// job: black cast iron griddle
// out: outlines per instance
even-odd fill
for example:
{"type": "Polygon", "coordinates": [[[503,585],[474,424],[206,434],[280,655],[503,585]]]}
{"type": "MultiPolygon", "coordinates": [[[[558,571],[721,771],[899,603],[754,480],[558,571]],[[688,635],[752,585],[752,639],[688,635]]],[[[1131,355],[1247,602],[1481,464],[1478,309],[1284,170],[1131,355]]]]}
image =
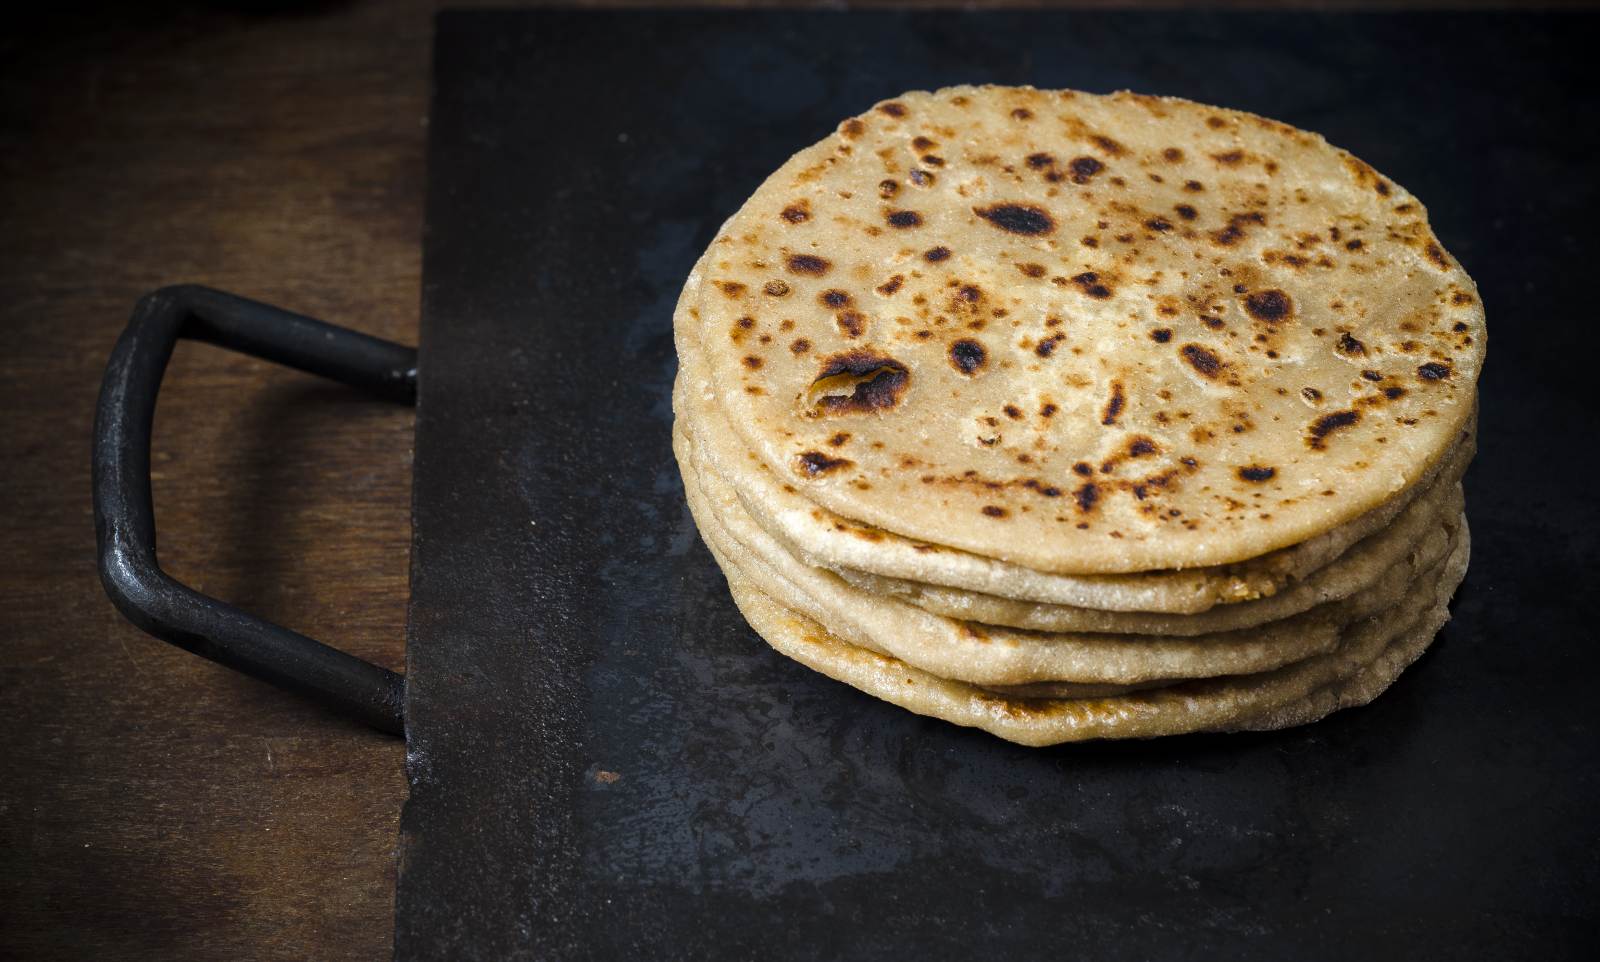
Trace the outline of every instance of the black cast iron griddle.
{"type": "Polygon", "coordinates": [[[415,474],[415,537],[406,703],[411,795],[403,816],[397,959],[620,958],[1365,958],[1570,957],[1594,941],[1600,830],[1592,762],[1600,656],[1584,602],[1597,531],[1591,468],[1598,88],[1593,17],[1032,13],[737,14],[449,13],[438,19],[415,474]],[[1467,480],[1476,559],[1435,649],[1374,705],[1292,732],[1027,749],[892,708],[780,658],[744,625],[688,517],[668,442],[675,361],[668,318],[683,278],[719,223],[786,157],[877,100],[911,88],[984,81],[1174,94],[1251,110],[1325,133],[1423,197],[1441,237],[1481,283],[1494,339],[1482,391],[1480,458],[1467,480]]]}

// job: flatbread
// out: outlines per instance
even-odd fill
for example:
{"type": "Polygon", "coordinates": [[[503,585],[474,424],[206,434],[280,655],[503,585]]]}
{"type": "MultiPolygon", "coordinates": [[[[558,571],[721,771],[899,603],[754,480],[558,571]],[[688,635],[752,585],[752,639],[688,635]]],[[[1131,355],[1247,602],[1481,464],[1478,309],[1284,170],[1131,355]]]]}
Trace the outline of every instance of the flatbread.
{"type": "Polygon", "coordinates": [[[1443,478],[1423,497],[1416,499],[1392,524],[1369,536],[1324,567],[1275,594],[1247,603],[1217,606],[1197,615],[1112,611],[1013,600],[957,588],[899,580],[847,570],[835,571],[850,585],[871,594],[890,595],[931,612],[953,618],[1038,631],[1062,631],[1191,636],[1253,627],[1296,615],[1315,606],[1343,599],[1382,582],[1411,577],[1419,551],[1424,568],[1440,558],[1447,547],[1442,539],[1428,537],[1438,533],[1440,520],[1457,518],[1464,510],[1464,493],[1459,483],[1443,478]]]}
{"type": "MultiPolygon", "coordinates": [[[[1415,485],[1359,517],[1301,543],[1230,565],[1106,575],[1076,575],[1049,573],[896,534],[840,516],[812,502],[798,486],[771,469],[737,434],[717,406],[719,387],[708,377],[699,344],[691,338],[679,337],[680,373],[673,400],[680,421],[690,425],[702,452],[737,487],[750,515],[806,563],[831,569],[858,584],[871,575],[1044,605],[1062,605],[1099,612],[1154,612],[1178,615],[1209,611],[1219,605],[1245,603],[1268,597],[1331,563],[1355,543],[1389,527],[1417,499],[1432,491],[1439,496],[1463,475],[1475,452],[1475,417],[1459,431],[1456,444],[1415,485]]],[[[698,267],[681,295],[676,313],[680,321],[699,290],[698,267]]],[[[1078,630],[1123,630],[1083,624],[1078,630]]],[[[1006,625],[1015,621],[979,618],[1006,625]]]]}
{"type": "Polygon", "coordinates": [[[1338,709],[1366,703],[1387,688],[1428,646],[1449,617],[1447,602],[1466,571],[1471,538],[1463,527],[1463,538],[1442,570],[1425,607],[1407,612],[1394,611],[1359,622],[1336,651],[1262,675],[1196,681],[1156,690],[1104,698],[1068,699],[1029,699],[997,695],[964,683],[945,680],[883,655],[849,644],[813,621],[778,604],[740,576],[737,567],[719,557],[735,602],[755,630],[777,651],[868,694],[914,712],[986,731],[1017,744],[1037,746],[1104,738],[1141,738],[1194,732],[1276,728],[1308,723],[1338,709]]]}
{"type": "Polygon", "coordinates": [[[940,677],[986,687],[1028,685],[1041,682],[1101,685],[1126,685],[1267,671],[1333,650],[1346,624],[1393,605],[1415,602],[1414,594],[1428,590],[1421,566],[1413,567],[1412,577],[1394,579],[1353,596],[1266,626],[1191,638],[1021,631],[945,618],[890,597],[862,593],[831,573],[800,563],[744,514],[734,489],[696,459],[687,432],[675,431],[675,446],[684,475],[687,498],[703,538],[739,567],[745,579],[780,604],[825,625],[848,643],[883,653],[940,677]]]}
{"type": "Polygon", "coordinates": [[[846,518],[904,536],[1049,573],[1105,574],[1227,565],[1310,540],[1400,497],[1452,449],[1470,415],[1485,344],[1483,311],[1472,282],[1436,240],[1417,198],[1318,136],[1247,114],[1167,98],[970,87],[908,94],[843,123],[835,134],[792,158],[730,219],[708,249],[695,303],[682,313],[677,337],[701,345],[717,405],[743,442],[808,499],[846,518]]]}

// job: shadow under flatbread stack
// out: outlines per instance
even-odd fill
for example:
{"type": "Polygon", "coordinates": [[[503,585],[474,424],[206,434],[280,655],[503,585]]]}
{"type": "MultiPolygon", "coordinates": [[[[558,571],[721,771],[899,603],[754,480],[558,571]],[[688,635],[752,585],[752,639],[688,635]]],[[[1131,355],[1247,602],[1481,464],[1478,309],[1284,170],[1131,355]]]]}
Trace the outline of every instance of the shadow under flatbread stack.
{"type": "Polygon", "coordinates": [[[680,370],[674,394],[674,443],[692,513],[750,624],[778,651],[886,701],[1025,744],[1297,725],[1375,697],[1429,644],[1471,554],[1460,481],[1475,449],[1476,384],[1485,351],[1484,317],[1473,283],[1437,242],[1415,197],[1317,136],[1255,116],[1167,98],[966,86],[887,100],[791,159],[723,227],[687,281],[674,316],[680,370]]]}

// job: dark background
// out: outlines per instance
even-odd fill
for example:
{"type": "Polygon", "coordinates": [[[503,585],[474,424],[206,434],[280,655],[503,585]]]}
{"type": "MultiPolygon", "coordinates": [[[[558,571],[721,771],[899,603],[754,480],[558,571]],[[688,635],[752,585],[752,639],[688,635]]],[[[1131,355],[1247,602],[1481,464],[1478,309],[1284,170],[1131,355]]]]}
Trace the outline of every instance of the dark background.
{"type": "MultiPolygon", "coordinates": [[[[87,439],[99,369],[136,296],[170,281],[205,282],[398,340],[415,340],[418,311],[431,3],[59,5],[9,25],[0,47],[0,307],[8,342],[0,357],[0,536],[0,921],[0,958],[383,958],[389,953],[404,747],[137,633],[106,603],[94,574],[87,439]]],[[[1507,832],[1532,826],[1547,845],[1500,852],[1527,883],[1516,902],[1481,902],[1489,880],[1466,872],[1464,929],[1494,935],[1530,907],[1556,923],[1595,891],[1592,866],[1551,887],[1552,870],[1595,850],[1595,816],[1573,806],[1573,792],[1593,793],[1586,766],[1544,781],[1524,761],[1593,744],[1582,662],[1594,635],[1576,619],[1595,552],[1586,440],[1594,193],[1569,173],[1593,165],[1593,29],[1507,18],[1507,34],[1550,53],[1532,91],[1477,47],[1456,53],[1477,67],[1466,86],[1485,103],[1453,145],[1440,118],[1407,110],[1405,97],[1446,98],[1459,79],[1434,72],[1451,50],[1448,13],[1435,37],[1380,73],[1320,78],[1327,91],[1349,84],[1370,103],[1369,122],[1340,127],[1333,107],[1308,101],[1277,113],[1351,147],[1424,197],[1443,240],[1484,286],[1492,327],[1482,461],[1504,472],[1490,516],[1474,501],[1478,557],[1457,621],[1492,626],[1476,649],[1448,633],[1414,697],[1457,704],[1466,758],[1396,745],[1400,768],[1441,772],[1426,799],[1445,835],[1460,802],[1478,788],[1449,775],[1486,756],[1508,774],[1498,791],[1507,832]],[[1458,692],[1434,665],[1453,652],[1493,670],[1504,684],[1458,692]],[[1517,574],[1515,592],[1484,574],[1492,564],[1517,574]],[[1434,143],[1438,155],[1408,157],[1405,144],[1434,143]]],[[[236,356],[186,344],[174,358],[157,419],[154,458],[163,563],[182,580],[396,669],[404,659],[411,423],[408,413],[236,356]]],[[[1200,99],[1245,66],[1199,50],[1170,69],[1200,99]]],[[[1312,740],[1407,709],[1401,688],[1385,703],[1309,731],[1312,740]]],[[[1403,733],[1442,719],[1420,712],[1381,725],[1403,733]]],[[[1186,755],[1204,780],[1223,745],[1186,755]]],[[[1350,838],[1386,823],[1380,811],[1350,822],[1350,838]]],[[[1594,936],[1593,922],[1567,914],[1570,936],[1594,936]]],[[[1427,877],[1392,879],[1399,894],[1426,888],[1427,877]]]]}

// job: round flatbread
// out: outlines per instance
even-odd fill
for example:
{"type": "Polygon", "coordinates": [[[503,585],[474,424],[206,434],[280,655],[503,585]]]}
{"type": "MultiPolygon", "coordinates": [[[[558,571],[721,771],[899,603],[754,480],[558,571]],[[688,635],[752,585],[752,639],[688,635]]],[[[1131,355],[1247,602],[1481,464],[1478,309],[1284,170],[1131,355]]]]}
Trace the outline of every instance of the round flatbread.
{"type": "Polygon", "coordinates": [[[1434,238],[1417,198],[1319,137],[1252,115],[1163,98],[970,87],[907,95],[879,105],[783,165],[721,230],[702,261],[677,337],[701,349],[717,405],[745,445],[807,500],[884,531],[1049,573],[1098,574],[1227,565],[1311,540],[1403,495],[1452,449],[1470,415],[1485,344],[1483,313],[1473,283],[1434,238]]]}
{"type": "MultiPolygon", "coordinates": [[[[672,398],[678,422],[693,432],[700,452],[737,488],[751,516],[806,563],[829,568],[855,583],[877,576],[896,582],[919,583],[1018,601],[1021,608],[1065,606],[1084,613],[1081,626],[1061,625],[1066,630],[1143,631],[1137,611],[1174,615],[1165,621],[1178,624],[1182,615],[1212,611],[1216,606],[1264,599],[1328,565],[1354,543],[1386,529],[1418,500],[1433,506],[1464,473],[1475,451],[1475,416],[1461,428],[1455,446],[1413,486],[1357,518],[1303,542],[1234,564],[1192,569],[1094,575],[1048,573],[899,535],[842,517],[808,500],[800,488],[773,470],[739,438],[717,406],[718,387],[707,377],[698,344],[691,338],[679,338],[680,370],[672,398]],[[1095,627],[1095,618],[1114,625],[1124,611],[1126,627],[1095,627]]],[[[681,321],[698,288],[698,267],[679,299],[675,315],[681,321]]],[[[1240,613],[1237,624],[1259,623],[1240,613]]],[[[978,618],[1008,625],[1013,621],[978,618]]]]}
{"type": "Polygon", "coordinates": [[[1464,509],[1464,495],[1458,481],[1448,485],[1436,484],[1427,497],[1417,499],[1391,524],[1358,543],[1334,561],[1278,593],[1247,603],[1217,606],[1196,614],[1110,611],[1014,600],[957,588],[894,579],[848,570],[835,571],[849,584],[868,593],[894,596],[931,612],[953,618],[1038,631],[1095,632],[1191,636],[1253,627],[1296,615],[1315,606],[1347,598],[1377,584],[1410,578],[1419,559],[1424,566],[1433,564],[1446,548],[1438,537],[1440,522],[1458,517],[1464,509]]]}

